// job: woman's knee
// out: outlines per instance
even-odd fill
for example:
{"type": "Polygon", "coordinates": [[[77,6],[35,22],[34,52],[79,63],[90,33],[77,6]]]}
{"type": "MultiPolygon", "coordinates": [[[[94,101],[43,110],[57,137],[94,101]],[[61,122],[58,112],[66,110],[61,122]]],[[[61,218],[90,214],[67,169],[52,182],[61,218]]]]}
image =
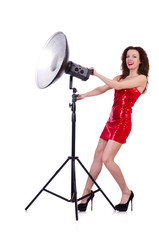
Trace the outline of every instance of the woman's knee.
{"type": "Polygon", "coordinates": [[[94,158],[101,158],[105,149],[106,145],[107,142],[101,139],[100,139],[98,143],[97,147],[95,151],[94,158]]]}
{"type": "Polygon", "coordinates": [[[103,155],[102,157],[102,161],[107,168],[108,169],[109,169],[111,165],[114,160],[111,156],[107,156],[103,155]]]}
{"type": "Polygon", "coordinates": [[[94,156],[94,161],[102,161],[102,159],[103,151],[99,149],[96,149],[94,156]]]}
{"type": "Polygon", "coordinates": [[[94,155],[94,161],[98,161],[102,162],[102,158],[104,150],[102,147],[97,147],[94,155]]]}

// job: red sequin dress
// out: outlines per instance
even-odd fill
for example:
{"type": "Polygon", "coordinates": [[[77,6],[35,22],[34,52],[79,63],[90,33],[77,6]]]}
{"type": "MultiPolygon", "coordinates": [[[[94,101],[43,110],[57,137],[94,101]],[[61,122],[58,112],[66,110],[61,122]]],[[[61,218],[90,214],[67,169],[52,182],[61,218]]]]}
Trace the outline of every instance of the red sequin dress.
{"type": "Polygon", "coordinates": [[[132,125],[131,120],[131,118],[132,108],[137,100],[140,96],[141,94],[137,88],[133,88],[131,89],[115,90],[114,99],[114,101],[110,115],[110,116],[100,137],[101,138],[105,140],[106,140],[110,139],[118,142],[123,144],[126,143],[127,138],[130,133],[132,125]]]}

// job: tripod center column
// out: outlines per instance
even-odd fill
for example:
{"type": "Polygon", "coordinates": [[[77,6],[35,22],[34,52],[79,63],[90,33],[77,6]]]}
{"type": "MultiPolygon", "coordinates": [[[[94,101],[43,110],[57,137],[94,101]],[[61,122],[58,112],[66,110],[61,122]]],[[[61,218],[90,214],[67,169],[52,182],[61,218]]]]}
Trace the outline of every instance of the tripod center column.
{"type": "Polygon", "coordinates": [[[75,93],[72,95],[72,109],[71,107],[72,113],[72,157],[76,158],[75,157],[75,144],[76,130],[76,97],[77,97],[75,93]]]}

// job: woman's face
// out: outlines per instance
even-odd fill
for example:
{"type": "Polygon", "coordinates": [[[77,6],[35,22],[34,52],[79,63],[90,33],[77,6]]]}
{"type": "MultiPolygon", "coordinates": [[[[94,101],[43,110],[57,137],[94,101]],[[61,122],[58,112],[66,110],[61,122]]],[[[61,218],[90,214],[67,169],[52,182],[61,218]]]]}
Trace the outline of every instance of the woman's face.
{"type": "Polygon", "coordinates": [[[136,70],[138,69],[140,64],[141,64],[139,52],[138,51],[134,49],[129,49],[131,50],[128,50],[126,57],[126,63],[129,70],[136,70]]]}

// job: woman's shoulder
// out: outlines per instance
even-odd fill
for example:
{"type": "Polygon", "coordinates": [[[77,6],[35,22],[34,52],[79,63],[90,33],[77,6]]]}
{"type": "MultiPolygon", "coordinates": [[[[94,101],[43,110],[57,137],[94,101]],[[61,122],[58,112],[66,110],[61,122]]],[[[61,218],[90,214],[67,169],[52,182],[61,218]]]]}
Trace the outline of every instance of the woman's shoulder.
{"type": "Polygon", "coordinates": [[[113,80],[118,81],[121,79],[121,75],[119,75],[115,77],[114,76],[113,80]]]}

